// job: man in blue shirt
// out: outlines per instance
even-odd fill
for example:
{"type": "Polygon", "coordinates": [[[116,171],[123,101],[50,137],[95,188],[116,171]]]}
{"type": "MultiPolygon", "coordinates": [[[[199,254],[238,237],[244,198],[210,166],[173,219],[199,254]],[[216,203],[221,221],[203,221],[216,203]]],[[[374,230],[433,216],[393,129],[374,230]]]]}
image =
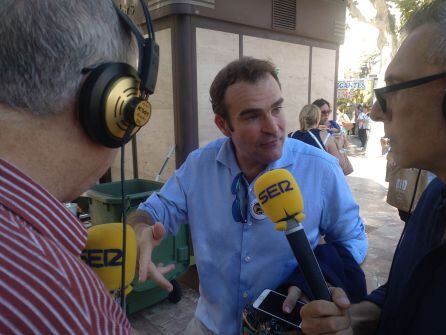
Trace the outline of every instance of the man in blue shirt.
{"type": "Polygon", "coordinates": [[[313,249],[317,246],[322,235],[327,242],[338,242],[347,249],[359,264],[363,261],[367,251],[367,240],[363,223],[359,216],[358,208],[336,159],[325,152],[296,140],[286,138],[281,87],[274,67],[270,62],[249,58],[243,58],[229,64],[216,76],[210,90],[216,125],[226,137],[217,140],[192,152],[184,163],[169,179],[160,192],[152,195],[128,218],[137,233],[140,254],[139,277],[142,281],[149,276],[166,289],[171,289],[171,285],[162,275],[169,267],[156,267],[150,258],[153,247],[159,243],[164,233],[176,234],[181,224],[189,224],[200,281],[200,295],[195,316],[185,334],[240,334],[243,307],[254,301],[265,288],[276,288],[296,269],[297,264],[284,234],[276,231],[273,224],[260,210],[252,188],[256,178],[264,172],[276,168],[286,168],[294,175],[302,191],[306,216],[303,224],[313,249]]]}
{"type": "Polygon", "coordinates": [[[377,101],[372,109],[372,120],[383,122],[386,135],[390,140],[391,149],[396,163],[403,168],[425,169],[439,176],[431,182],[421,197],[405,227],[395,252],[387,283],[374,291],[365,300],[352,305],[340,288],[333,289],[333,302],[323,301],[314,301],[301,308],[302,328],[306,334],[360,334],[403,335],[420,334],[427,335],[446,334],[445,312],[446,298],[446,149],[446,100],[445,94],[446,82],[446,0],[435,0],[418,9],[409,20],[405,28],[407,36],[388,68],[385,77],[387,86],[375,90],[377,101]]]}

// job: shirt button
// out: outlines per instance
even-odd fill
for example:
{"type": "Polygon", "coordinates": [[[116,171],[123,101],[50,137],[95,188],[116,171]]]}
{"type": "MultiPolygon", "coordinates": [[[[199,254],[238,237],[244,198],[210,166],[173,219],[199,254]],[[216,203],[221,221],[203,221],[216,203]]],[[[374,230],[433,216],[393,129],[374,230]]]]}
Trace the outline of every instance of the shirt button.
{"type": "Polygon", "coordinates": [[[250,256],[246,256],[245,259],[246,262],[248,262],[252,259],[251,258],[250,256]]]}
{"type": "Polygon", "coordinates": [[[245,300],[248,296],[248,294],[245,290],[245,292],[243,292],[243,298],[245,298],[245,300]]]}

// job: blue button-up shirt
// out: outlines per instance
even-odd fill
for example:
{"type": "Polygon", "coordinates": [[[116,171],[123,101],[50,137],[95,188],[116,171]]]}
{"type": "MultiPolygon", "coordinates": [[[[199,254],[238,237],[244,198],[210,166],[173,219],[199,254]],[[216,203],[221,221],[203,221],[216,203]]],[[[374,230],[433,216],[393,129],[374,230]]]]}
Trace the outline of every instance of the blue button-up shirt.
{"type": "MultiPolygon", "coordinates": [[[[254,180],[248,185],[248,216],[247,223],[235,222],[232,215],[232,204],[235,197],[231,192],[231,185],[235,177],[241,172],[236,160],[231,140],[227,138],[217,140],[191,153],[185,162],[169,179],[159,193],[153,194],[138,208],[150,214],[153,219],[163,223],[168,233],[175,235],[181,224],[189,224],[200,281],[200,295],[195,316],[213,332],[220,334],[239,334],[243,309],[246,304],[253,302],[264,289],[278,287],[295,269],[297,264],[284,233],[275,230],[275,224],[255,211],[256,198],[253,190],[254,180]]],[[[359,215],[359,209],[353,198],[337,160],[325,152],[297,140],[286,138],[284,145],[282,157],[267,166],[266,170],[285,168],[293,174],[302,192],[306,217],[303,224],[311,246],[315,248],[323,234],[327,241],[340,242],[349,250],[357,262],[361,263],[366,255],[368,244],[363,223],[359,215]]]]}

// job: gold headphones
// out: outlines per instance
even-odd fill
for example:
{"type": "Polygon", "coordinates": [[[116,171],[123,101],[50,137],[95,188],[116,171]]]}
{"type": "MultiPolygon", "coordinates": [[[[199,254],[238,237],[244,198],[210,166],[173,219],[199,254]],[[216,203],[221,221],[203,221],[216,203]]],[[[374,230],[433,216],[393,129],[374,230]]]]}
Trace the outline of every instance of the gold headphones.
{"type": "Polygon", "coordinates": [[[82,73],[89,73],[80,90],[78,110],[81,123],[89,136],[94,141],[110,148],[116,148],[128,142],[135,133],[150,120],[151,112],[151,106],[148,100],[149,95],[153,94],[156,84],[159,60],[159,47],[155,40],[153,25],[149,12],[144,0],[140,0],[144,14],[149,37],[145,38],[129,17],[121,11],[117,5],[112,1],[115,8],[121,20],[132,32],[136,38],[138,49],[138,72],[130,64],[122,63],[105,63],[95,67],[84,69],[82,73]]]}

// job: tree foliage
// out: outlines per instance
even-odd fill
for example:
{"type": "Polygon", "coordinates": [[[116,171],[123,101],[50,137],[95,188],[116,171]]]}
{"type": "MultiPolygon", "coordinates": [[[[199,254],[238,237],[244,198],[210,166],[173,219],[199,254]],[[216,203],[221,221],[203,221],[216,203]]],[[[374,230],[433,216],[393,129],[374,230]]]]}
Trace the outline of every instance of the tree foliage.
{"type": "MultiPolygon", "coordinates": [[[[380,78],[384,78],[384,71],[391,59],[395,54],[400,43],[399,36],[400,29],[408,20],[415,10],[428,3],[434,0],[345,0],[349,15],[357,21],[369,24],[378,30],[378,36],[376,42],[376,51],[367,55],[363,55],[363,62],[368,65],[374,67],[374,73],[380,78]],[[373,18],[367,13],[363,13],[359,4],[367,1],[376,9],[376,13],[373,18]]],[[[338,104],[354,104],[362,102],[369,101],[372,97],[361,95],[358,91],[358,95],[350,98],[338,99],[338,104]]]]}
{"type": "Polygon", "coordinates": [[[346,0],[346,4],[348,9],[348,13],[356,20],[372,25],[378,30],[378,37],[376,42],[377,52],[365,57],[364,61],[370,63],[377,63],[381,64],[381,68],[386,66],[390,60],[395,54],[399,45],[399,33],[400,29],[407,21],[416,9],[427,3],[432,2],[432,0],[346,0]],[[376,15],[371,18],[360,11],[359,1],[367,1],[376,9],[376,15]],[[383,51],[387,46],[390,51],[390,55],[384,55],[383,51]],[[399,15],[395,16],[396,11],[399,15]]]}
{"type": "Polygon", "coordinates": [[[368,0],[376,10],[376,14],[374,18],[370,19],[362,13],[358,5],[358,0],[346,0],[348,10],[351,16],[359,21],[372,25],[378,29],[377,49],[381,52],[385,45],[388,45],[391,49],[392,56],[396,52],[397,46],[397,33],[395,27],[395,17],[389,9],[389,6],[386,0],[368,0]]]}
{"type": "Polygon", "coordinates": [[[424,4],[432,2],[432,0],[389,0],[389,2],[394,3],[396,7],[397,7],[401,14],[400,27],[404,25],[416,9],[424,5],[424,4]]]}

